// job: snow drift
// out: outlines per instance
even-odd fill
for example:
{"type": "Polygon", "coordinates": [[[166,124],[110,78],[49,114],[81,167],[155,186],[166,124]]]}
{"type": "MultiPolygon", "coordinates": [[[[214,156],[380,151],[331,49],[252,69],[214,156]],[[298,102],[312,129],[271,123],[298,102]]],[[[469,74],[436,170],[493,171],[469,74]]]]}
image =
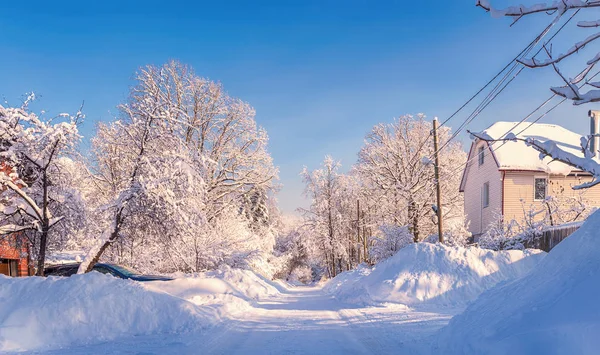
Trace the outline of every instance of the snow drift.
{"type": "Polygon", "coordinates": [[[271,281],[252,271],[232,268],[224,265],[219,270],[189,275],[181,274],[173,281],[154,283],[148,283],[146,287],[152,290],[165,292],[198,305],[213,307],[220,314],[225,314],[236,311],[243,310],[253,302],[263,300],[279,293],[278,285],[271,281]]]}
{"type": "Polygon", "coordinates": [[[526,353],[555,354],[597,354],[600,347],[600,304],[597,297],[600,292],[600,246],[598,235],[600,228],[600,211],[596,211],[584,224],[580,229],[553,249],[531,273],[521,279],[495,288],[483,294],[460,315],[451,320],[448,326],[440,331],[438,349],[437,353],[468,353],[491,354],[526,353]]]}
{"type": "Polygon", "coordinates": [[[211,324],[215,318],[210,309],[199,307],[189,302],[162,292],[149,291],[143,284],[134,281],[118,279],[107,275],[94,272],[84,275],[75,275],[69,278],[55,277],[41,277],[11,278],[0,275],[0,347],[0,351],[23,351],[110,340],[122,337],[151,334],[178,332],[201,329],[211,324]]]}
{"type": "Polygon", "coordinates": [[[493,251],[475,248],[450,247],[438,244],[418,243],[404,248],[390,258],[376,265],[371,272],[360,270],[342,274],[331,280],[325,289],[342,301],[351,303],[372,304],[389,302],[405,304],[409,306],[428,305],[451,307],[463,307],[476,298],[484,291],[503,281],[516,279],[526,274],[544,257],[545,253],[540,251],[493,251]]]}
{"type": "Polygon", "coordinates": [[[69,277],[41,277],[11,278],[0,275],[0,351],[29,351],[92,343],[140,335],[149,335],[161,333],[177,333],[201,330],[214,324],[230,312],[246,311],[251,303],[278,294],[281,286],[251,271],[224,267],[219,270],[191,275],[180,274],[175,280],[143,283],[116,278],[95,272],[69,277]]]}

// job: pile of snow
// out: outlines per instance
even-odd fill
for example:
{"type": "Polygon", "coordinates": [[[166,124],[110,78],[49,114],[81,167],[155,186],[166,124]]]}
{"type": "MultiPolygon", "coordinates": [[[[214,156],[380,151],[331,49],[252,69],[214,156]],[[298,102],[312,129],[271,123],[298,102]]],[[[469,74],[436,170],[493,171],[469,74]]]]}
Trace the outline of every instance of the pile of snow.
{"type": "Polygon", "coordinates": [[[526,274],[540,262],[546,253],[537,250],[531,251],[493,251],[476,248],[450,247],[438,244],[417,243],[402,249],[392,257],[376,265],[370,273],[364,270],[344,273],[331,280],[325,288],[341,301],[361,304],[398,303],[410,306],[431,305],[450,307],[463,307],[475,299],[484,291],[503,281],[516,279],[526,274]]]}
{"type": "Polygon", "coordinates": [[[279,285],[254,271],[232,268],[225,266],[220,269],[206,274],[207,276],[220,278],[234,287],[242,294],[249,299],[260,301],[275,295],[279,294],[279,285]]]}
{"type": "Polygon", "coordinates": [[[223,266],[219,270],[189,275],[183,274],[175,275],[176,279],[172,281],[146,284],[148,289],[165,292],[188,301],[197,305],[211,306],[221,314],[225,314],[236,311],[243,310],[255,301],[261,301],[278,294],[281,286],[252,271],[239,269],[223,266]]]}
{"type": "Polygon", "coordinates": [[[600,347],[600,305],[598,299],[600,292],[600,243],[598,238],[600,229],[600,210],[591,215],[581,228],[554,248],[531,273],[519,280],[499,286],[483,294],[466,309],[464,313],[452,319],[448,326],[435,338],[439,340],[437,353],[457,353],[498,354],[521,353],[558,354],[597,354],[600,347]]]}
{"type": "Polygon", "coordinates": [[[162,333],[171,333],[201,329],[211,325],[216,317],[210,309],[197,306],[180,298],[161,292],[150,290],[140,283],[93,272],[85,275],[75,275],[69,278],[57,277],[41,277],[11,278],[0,275],[0,352],[9,351],[27,351],[110,340],[122,337],[162,333]]]}
{"type": "Polygon", "coordinates": [[[342,292],[346,292],[357,288],[356,284],[371,273],[372,269],[365,264],[360,264],[357,269],[355,269],[338,274],[336,277],[330,280],[324,285],[322,289],[327,293],[333,294],[337,294],[342,292]]]}

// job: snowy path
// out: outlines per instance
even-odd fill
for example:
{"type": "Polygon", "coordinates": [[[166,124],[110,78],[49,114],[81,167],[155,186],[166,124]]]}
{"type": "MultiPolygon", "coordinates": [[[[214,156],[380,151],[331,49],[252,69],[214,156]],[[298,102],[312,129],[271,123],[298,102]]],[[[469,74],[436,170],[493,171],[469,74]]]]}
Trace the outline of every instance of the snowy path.
{"type": "Polygon", "coordinates": [[[146,336],[120,340],[113,342],[49,352],[51,354],[87,354],[92,353],[115,354],[294,354],[390,354],[414,353],[422,344],[418,340],[430,335],[448,322],[451,315],[408,310],[402,306],[372,307],[361,308],[341,303],[318,288],[306,287],[282,289],[282,294],[267,300],[256,303],[253,307],[230,314],[221,326],[212,328],[200,334],[190,334],[146,336]]]}

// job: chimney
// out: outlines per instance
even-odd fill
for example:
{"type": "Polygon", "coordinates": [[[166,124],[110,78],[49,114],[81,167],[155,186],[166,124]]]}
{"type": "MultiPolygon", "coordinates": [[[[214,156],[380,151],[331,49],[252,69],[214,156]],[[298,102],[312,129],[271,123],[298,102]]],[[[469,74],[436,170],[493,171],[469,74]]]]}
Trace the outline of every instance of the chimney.
{"type": "Polygon", "coordinates": [[[590,118],[590,142],[589,146],[593,157],[597,156],[597,153],[600,148],[600,138],[599,134],[600,128],[600,111],[596,110],[591,110],[587,113],[590,118]]]}

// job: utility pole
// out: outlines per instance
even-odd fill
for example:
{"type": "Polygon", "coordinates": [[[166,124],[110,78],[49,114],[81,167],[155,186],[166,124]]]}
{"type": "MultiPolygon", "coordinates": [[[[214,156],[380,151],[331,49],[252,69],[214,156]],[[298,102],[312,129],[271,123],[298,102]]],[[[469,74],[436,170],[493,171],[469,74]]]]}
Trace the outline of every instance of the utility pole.
{"type": "Polygon", "coordinates": [[[437,206],[438,228],[439,242],[442,243],[444,242],[443,232],[442,217],[441,189],[439,175],[439,167],[438,144],[438,120],[436,116],[433,121],[433,128],[434,150],[434,172],[436,183],[437,206]]]}

